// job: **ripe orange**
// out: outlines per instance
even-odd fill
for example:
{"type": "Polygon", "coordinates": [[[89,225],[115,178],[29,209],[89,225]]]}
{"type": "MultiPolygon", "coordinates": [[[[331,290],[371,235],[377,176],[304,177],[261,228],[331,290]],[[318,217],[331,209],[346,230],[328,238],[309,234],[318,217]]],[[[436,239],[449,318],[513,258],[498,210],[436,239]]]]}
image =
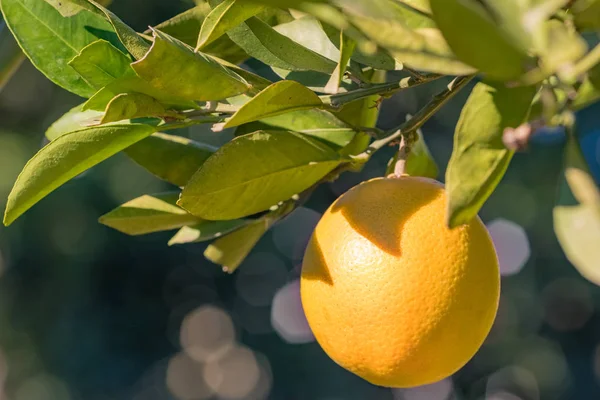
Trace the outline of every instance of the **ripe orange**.
{"type": "Polygon", "coordinates": [[[485,226],[478,218],[467,224],[450,231],[445,224],[446,192],[439,182],[423,178],[402,177],[398,179],[378,178],[358,185],[340,197],[327,211],[318,224],[305,253],[301,281],[302,302],[309,324],[322,348],[335,362],[374,384],[391,387],[411,387],[435,382],[456,372],[476,353],[490,330],[498,308],[500,279],[496,253],[485,226]]]}

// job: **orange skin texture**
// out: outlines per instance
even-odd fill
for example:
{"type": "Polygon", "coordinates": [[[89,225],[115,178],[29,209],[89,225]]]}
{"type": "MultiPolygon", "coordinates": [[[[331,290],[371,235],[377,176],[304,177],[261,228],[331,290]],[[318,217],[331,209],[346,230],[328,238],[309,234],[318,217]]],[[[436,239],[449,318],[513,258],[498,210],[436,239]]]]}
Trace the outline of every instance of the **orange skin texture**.
{"type": "Polygon", "coordinates": [[[470,223],[451,230],[445,224],[446,192],[439,182],[423,178],[402,177],[397,179],[379,178],[358,185],[340,197],[325,213],[316,228],[305,253],[301,281],[301,298],[308,322],[322,348],[338,364],[374,384],[389,387],[412,387],[436,382],[453,374],[471,359],[480,347],[491,329],[498,307],[500,288],[500,277],[496,252],[484,225],[478,217],[470,223]]]}

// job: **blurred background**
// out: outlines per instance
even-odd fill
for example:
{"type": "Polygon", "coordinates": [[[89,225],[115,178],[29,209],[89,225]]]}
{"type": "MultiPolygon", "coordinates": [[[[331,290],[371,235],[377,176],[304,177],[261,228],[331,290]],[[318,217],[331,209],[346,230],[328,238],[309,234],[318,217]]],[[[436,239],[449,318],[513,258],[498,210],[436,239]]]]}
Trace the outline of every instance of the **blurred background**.
{"type": "MultiPolygon", "coordinates": [[[[383,175],[393,149],[381,152],[361,173],[344,175],[335,183],[323,185],[307,203],[268,233],[234,275],[228,275],[203,258],[204,244],[167,248],[169,233],[130,238],[97,223],[97,218],[120,204],[145,193],[159,192],[169,188],[124,156],[116,156],[60,188],[9,228],[0,227],[0,400],[118,400],[295,399],[340,400],[352,399],[429,400],[471,399],[520,400],[598,399],[600,390],[600,287],[583,279],[563,255],[552,230],[552,210],[562,162],[563,133],[549,131],[536,136],[528,151],[517,155],[501,185],[480,213],[497,246],[503,277],[501,305],[493,331],[476,357],[452,378],[430,386],[408,390],[394,390],[373,386],[336,366],[316,344],[304,318],[300,302],[298,278],[304,247],[321,214],[337,196],[362,180],[383,175]]],[[[55,86],[26,62],[0,96],[0,208],[4,209],[6,198],[22,166],[44,143],[44,129],[81,99],[55,86]]],[[[111,8],[135,29],[143,30],[193,6],[192,1],[119,0],[111,8]]],[[[464,91],[423,128],[425,138],[440,167],[440,181],[451,152],[453,128],[469,91],[464,91]]],[[[424,104],[445,82],[439,82],[399,94],[383,104],[379,125],[384,128],[396,125],[424,104]]],[[[600,179],[600,106],[586,109],[578,114],[582,146],[596,177],[600,179]]],[[[205,127],[194,127],[178,133],[217,146],[231,139],[232,132],[215,134],[205,127]]],[[[265,75],[269,73],[264,66],[251,61],[245,66],[265,75]]]]}

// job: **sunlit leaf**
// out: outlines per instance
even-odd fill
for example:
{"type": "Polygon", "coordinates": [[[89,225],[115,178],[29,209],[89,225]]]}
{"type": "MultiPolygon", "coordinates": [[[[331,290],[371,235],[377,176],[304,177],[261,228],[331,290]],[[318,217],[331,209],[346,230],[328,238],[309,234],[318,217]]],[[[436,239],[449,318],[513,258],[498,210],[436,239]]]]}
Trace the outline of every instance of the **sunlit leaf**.
{"type": "Polygon", "coordinates": [[[250,2],[231,0],[225,0],[211,11],[206,18],[199,33],[197,49],[201,50],[208,45],[223,35],[232,28],[236,27],[248,19],[263,10],[264,5],[250,2]]]}
{"type": "Polygon", "coordinates": [[[237,126],[246,123],[286,113],[292,111],[321,107],[323,104],[319,97],[309,89],[298,83],[293,81],[281,81],[271,85],[253,98],[243,106],[230,118],[226,122],[224,126],[225,128],[237,126]]]}
{"type": "Polygon", "coordinates": [[[143,59],[131,65],[139,76],[150,83],[153,87],[178,98],[200,101],[225,99],[246,92],[249,88],[248,83],[238,75],[204,54],[197,52],[182,42],[158,31],[154,31],[155,38],[152,47],[143,59]]]}
{"type": "Polygon", "coordinates": [[[50,126],[46,132],[45,135],[48,140],[53,140],[62,135],[99,123],[103,115],[103,112],[92,110],[82,111],[83,104],[76,106],[70,110],[50,126]]]}
{"type": "Polygon", "coordinates": [[[111,83],[117,79],[127,74],[132,74],[133,72],[130,66],[131,59],[115,47],[110,43],[104,40],[98,40],[83,48],[79,54],[69,61],[68,65],[74,69],[94,88],[99,89],[111,83]]]}
{"type": "Polygon", "coordinates": [[[101,122],[103,124],[125,120],[147,117],[162,117],[168,114],[167,110],[162,104],[152,97],[139,93],[125,93],[115,96],[108,105],[101,122]]]}
{"type": "Polygon", "coordinates": [[[207,220],[226,220],[240,218],[263,211],[307,189],[336,167],[343,161],[335,151],[313,139],[298,133],[277,131],[273,132],[262,131],[236,138],[221,148],[203,164],[184,189],[179,204],[191,213],[207,220]]]}
{"type": "Polygon", "coordinates": [[[447,222],[451,228],[467,223],[476,216],[482,206],[501,180],[513,155],[503,144],[502,135],[505,128],[518,126],[524,122],[536,91],[535,87],[506,88],[502,86],[496,87],[481,82],[476,85],[463,109],[455,132],[453,153],[449,163],[446,175],[446,186],[449,196],[447,222]]]}
{"type": "Polygon", "coordinates": [[[44,147],[28,162],[19,176],[9,196],[3,223],[8,226],[21,215],[54,190],[71,179],[122,150],[150,135],[157,130],[155,126],[147,124],[137,123],[135,124],[122,124],[108,125],[88,128],[68,133],[57,138],[44,147]]]}
{"type": "Polygon", "coordinates": [[[239,219],[238,220],[222,221],[202,221],[201,223],[191,226],[184,226],[169,240],[169,246],[176,245],[202,242],[214,239],[225,235],[250,223],[252,221],[239,219]]]}
{"type": "Polygon", "coordinates": [[[153,135],[138,142],[123,151],[134,161],[156,176],[174,185],[181,187],[185,186],[193,175],[201,166],[216,150],[216,148],[179,136],[162,133],[154,133],[153,135]]]}
{"type": "Polygon", "coordinates": [[[336,93],[338,92],[345,75],[347,67],[356,46],[356,42],[346,36],[341,31],[340,36],[340,56],[338,64],[325,88],[327,92],[332,93],[336,93]]]}
{"type": "Polygon", "coordinates": [[[105,225],[128,235],[142,235],[157,232],[177,229],[187,225],[196,224],[200,222],[198,218],[193,216],[175,204],[180,194],[178,192],[153,195],[144,195],[128,202],[120,206],[99,218],[99,222],[105,225]]]}

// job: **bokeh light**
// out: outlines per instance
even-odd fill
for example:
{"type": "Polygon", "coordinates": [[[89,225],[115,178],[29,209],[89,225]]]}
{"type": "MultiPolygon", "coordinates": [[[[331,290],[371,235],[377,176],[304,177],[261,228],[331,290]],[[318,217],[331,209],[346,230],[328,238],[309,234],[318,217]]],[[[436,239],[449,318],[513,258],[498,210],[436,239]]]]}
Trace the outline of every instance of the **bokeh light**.
{"type": "Polygon", "coordinates": [[[565,332],[579,330],[588,322],[594,312],[594,308],[588,286],[581,279],[561,278],[552,282],[545,287],[542,293],[545,312],[545,320],[555,331],[565,332]]]}
{"type": "Polygon", "coordinates": [[[276,292],[279,288],[285,284],[288,272],[284,260],[274,254],[266,252],[256,252],[248,257],[237,271],[236,278],[236,287],[239,297],[252,306],[267,306],[271,303],[276,292]]]}
{"type": "Polygon", "coordinates": [[[393,391],[395,400],[449,400],[453,393],[453,384],[451,378],[447,378],[432,384],[406,389],[394,389],[393,391]]]}
{"type": "Polygon", "coordinates": [[[242,346],[236,346],[231,348],[219,358],[208,363],[204,371],[204,379],[213,391],[218,394],[220,398],[227,399],[247,399],[249,394],[253,392],[259,382],[261,374],[261,370],[254,354],[250,349],[242,346]]]}
{"type": "Polygon", "coordinates": [[[181,327],[180,336],[181,345],[189,356],[198,361],[208,361],[220,357],[225,353],[233,346],[235,339],[235,330],[231,319],[227,313],[217,307],[211,306],[203,306],[186,316],[181,327]]]}
{"type": "Polygon", "coordinates": [[[273,327],[277,333],[284,341],[294,344],[308,343],[314,341],[314,336],[310,328],[303,309],[300,294],[300,280],[295,280],[283,287],[278,291],[274,299],[271,311],[271,320],[273,327]]]}
{"type": "Polygon", "coordinates": [[[187,354],[181,353],[173,357],[170,361],[168,366],[166,380],[167,386],[172,394],[179,400],[201,400],[210,398],[213,393],[211,388],[203,378],[205,366],[190,357],[187,354]]]}
{"type": "Polygon", "coordinates": [[[513,275],[521,271],[529,259],[531,252],[528,238],[523,228],[517,224],[504,219],[497,219],[487,224],[487,227],[496,249],[500,267],[500,271],[503,276],[513,275]]]}
{"type": "Polygon", "coordinates": [[[53,376],[45,374],[40,374],[29,378],[19,386],[14,395],[12,396],[13,400],[71,400],[72,398],[68,388],[61,380],[53,376]]]}
{"type": "Polygon", "coordinates": [[[505,394],[510,394],[521,397],[528,400],[541,400],[538,384],[535,376],[531,371],[519,366],[510,366],[501,369],[493,373],[488,379],[486,386],[486,398],[494,398],[494,396],[501,396],[505,394]]]}

